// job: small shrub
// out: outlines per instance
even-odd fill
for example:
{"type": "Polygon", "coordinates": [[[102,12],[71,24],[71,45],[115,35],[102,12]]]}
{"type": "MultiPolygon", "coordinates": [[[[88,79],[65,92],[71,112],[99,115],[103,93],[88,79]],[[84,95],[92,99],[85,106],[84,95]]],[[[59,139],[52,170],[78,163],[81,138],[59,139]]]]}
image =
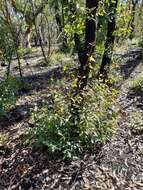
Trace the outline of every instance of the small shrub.
{"type": "Polygon", "coordinates": [[[143,129],[143,122],[142,117],[142,113],[141,113],[137,111],[132,113],[131,113],[129,126],[131,126],[129,127],[134,130],[137,129],[135,130],[142,129],[143,129]]]}
{"type": "Polygon", "coordinates": [[[13,106],[15,105],[16,101],[16,97],[18,90],[22,88],[23,87],[23,83],[19,80],[15,78],[11,77],[8,80],[4,81],[0,84],[0,116],[6,116],[7,111],[13,106]]]}
{"type": "Polygon", "coordinates": [[[116,125],[117,115],[118,110],[115,106],[115,102],[117,93],[114,89],[110,89],[106,84],[100,84],[98,81],[96,84],[92,84],[86,88],[82,95],[84,100],[82,106],[80,107],[79,114],[80,119],[76,126],[75,125],[77,132],[77,136],[72,135],[72,130],[71,125],[73,128],[71,121],[71,112],[69,111],[70,101],[70,97],[66,97],[60,94],[55,95],[54,104],[52,109],[45,105],[42,109],[38,110],[38,108],[34,111],[32,117],[32,121],[36,124],[36,128],[32,129],[29,129],[28,133],[29,137],[28,138],[28,142],[33,144],[33,143],[39,146],[46,147],[51,154],[58,153],[63,153],[65,157],[71,158],[72,156],[76,156],[81,153],[85,150],[94,150],[97,144],[104,144],[111,135],[112,135],[116,125]]]}
{"type": "Polygon", "coordinates": [[[8,135],[0,132],[0,147],[6,147],[7,145],[8,139],[8,135]]]}
{"type": "Polygon", "coordinates": [[[130,83],[130,88],[135,92],[142,92],[143,90],[143,77],[142,72],[134,81],[130,83]]]}
{"type": "Polygon", "coordinates": [[[57,65],[61,64],[61,63],[65,58],[66,60],[65,54],[64,54],[61,52],[55,52],[55,54],[54,52],[50,58],[50,65],[57,65]]]}
{"type": "Polygon", "coordinates": [[[94,147],[95,144],[104,144],[107,140],[112,135],[116,125],[118,109],[116,105],[116,100],[117,92],[115,89],[111,89],[105,84],[98,82],[96,84],[92,84],[92,87],[88,87],[86,93],[85,91],[85,95],[83,107],[81,113],[81,122],[80,120],[81,134],[83,134],[84,135],[84,139],[86,139],[85,137],[87,137],[88,142],[84,145],[94,147]]]}

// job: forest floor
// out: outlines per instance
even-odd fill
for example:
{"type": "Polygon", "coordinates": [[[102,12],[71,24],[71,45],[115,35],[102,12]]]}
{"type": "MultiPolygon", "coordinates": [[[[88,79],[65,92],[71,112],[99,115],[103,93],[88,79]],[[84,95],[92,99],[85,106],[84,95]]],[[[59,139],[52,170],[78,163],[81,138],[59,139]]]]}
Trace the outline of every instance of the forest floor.
{"type": "MultiPolygon", "coordinates": [[[[121,107],[122,111],[121,117],[118,123],[117,131],[110,141],[103,147],[99,154],[86,154],[82,159],[78,159],[71,161],[65,161],[60,158],[50,158],[45,151],[34,149],[25,145],[21,139],[21,137],[26,128],[33,127],[30,120],[30,114],[31,110],[36,104],[40,105],[43,100],[50,101],[51,95],[51,89],[57,90],[62,87],[60,81],[65,75],[64,71],[61,69],[62,61],[60,66],[58,65],[53,66],[47,71],[47,66],[42,64],[40,55],[35,58],[35,55],[27,59],[30,64],[27,67],[23,61],[24,80],[28,82],[31,86],[30,90],[20,92],[16,103],[16,107],[11,110],[7,118],[0,119],[1,133],[5,134],[9,137],[6,141],[6,148],[1,147],[0,154],[0,190],[60,190],[73,190],[77,189],[86,190],[143,190],[143,109],[143,94],[138,94],[130,90],[129,86],[132,81],[134,81],[139,74],[143,73],[143,59],[137,54],[141,51],[137,49],[134,49],[127,52],[123,52],[118,55],[122,57],[122,63],[120,63],[120,72],[122,79],[118,85],[120,89],[120,94],[118,98],[118,102],[121,107]]],[[[1,78],[2,80],[6,68],[0,68],[1,78]]],[[[17,74],[17,66],[13,64],[12,69],[17,74]]],[[[67,63],[71,63],[71,59],[67,58],[63,60],[67,63]]]]}

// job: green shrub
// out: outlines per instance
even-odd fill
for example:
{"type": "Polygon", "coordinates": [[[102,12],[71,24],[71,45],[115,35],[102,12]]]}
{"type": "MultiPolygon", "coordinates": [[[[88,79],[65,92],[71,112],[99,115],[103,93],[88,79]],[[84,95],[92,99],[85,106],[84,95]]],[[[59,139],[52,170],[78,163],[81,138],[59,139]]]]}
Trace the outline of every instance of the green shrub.
{"type": "MultiPolygon", "coordinates": [[[[54,104],[52,108],[45,105],[40,109],[36,108],[32,116],[32,120],[36,125],[36,127],[32,129],[29,129],[28,133],[29,137],[28,138],[28,142],[35,144],[39,146],[46,147],[51,154],[58,153],[63,153],[64,156],[70,158],[73,156],[77,156],[85,150],[94,150],[97,144],[104,144],[107,140],[112,135],[116,125],[117,115],[117,108],[115,107],[115,103],[117,92],[113,89],[109,89],[108,85],[96,83],[86,88],[82,95],[84,102],[80,108],[79,113],[80,120],[75,127],[78,135],[74,136],[72,132],[71,114],[69,110],[70,102],[70,97],[66,97],[59,94],[55,94],[54,104]]],[[[82,97],[76,97],[80,99],[82,97]]]]}
{"type": "Polygon", "coordinates": [[[4,133],[0,132],[0,147],[6,147],[7,145],[8,139],[8,135],[4,133]]]}
{"type": "Polygon", "coordinates": [[[6,23],[4,19],[3,20],[1,16],[0,18],[0,26],[1,24],[0,31],[0,55],[1,53],[0,57],[3,61],[5,60],[9,62],[11,61],[13,54],[14,56],[16,52],[15,43],[13,39],[13,37],[11,33],[11,27],[7,24],[6,23]]]}
{"type": "Polygon", "coordinates": [[[65,54],[61,52],[56,52],[52,54],[50,58],[49,63],[51,65],[58,65],[62,63],[63,62],[65,62],[63,61],[67,59],[67,55],[66,57],[65,54]]]}
{"type": "Polygon", "coordinates": [[[142,131],[141,130],[143,131],[143,123],[142,116],[143,116],[141,112],[137,111],[136,112],[132,112],[130,118],[129,126],[132,131],[136,131],[134,130],[138,131],[142,131]]]}
{"type": "Polygon", "coordinates": [[[141,41],[138,43],[139,47],[143,48],[143,41],[141,41]]]}
{"type": "Polygon", "coordinates": [[[142,73],[137,77],[135,78],[137,79],[133,79],[135,80],[130,83],[130,87],[133,91],[138,92],[142,92],[143,90],[143,73],[142,73]]]}
{"type": "Polygon", "coordinates": [[[88,87],[87,90],[84,95],[85,96],[84,101],[83,107],[81,113],[81,119],[79,124],[81,129],[81,135],[84,135],[83,139],[87,140],[86,146],[91,146],[91,147],[98,143],[103,145],[112,134],[115,128],[118,110],[116,105],[116,101],[117,91],[114,89],[109,89],[109,87],[105,84],[101,83],[97,83],[92,85],[92,87],[88,87]]]}
{"type": "Polygon", "coordinates": [[[11,77],[7,80],[3,81],[0,85],[0,116],[6,116],[7,111],[13,106],[15,105],[16,101],[16,95],[19,89],[22,88],[23,84],[24,83],[20,82],[22,81],[15,78],[11,77]]]}

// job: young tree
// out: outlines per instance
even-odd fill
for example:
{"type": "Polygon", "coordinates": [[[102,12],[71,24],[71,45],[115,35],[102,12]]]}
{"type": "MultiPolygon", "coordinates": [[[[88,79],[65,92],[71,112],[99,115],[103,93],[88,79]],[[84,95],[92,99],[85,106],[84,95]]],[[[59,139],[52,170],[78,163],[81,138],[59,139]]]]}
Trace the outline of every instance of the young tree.
{"type": "MultiPolygon", "coordinates": [[[[17,59],[18,63],[18,66],[20,77],[22,77],[21,63],[20,59],[19,50],[19,35],[20,31],[17,27],[14,22],[14,20],[11,13],[11,7],[9,2],[5,0],[1,3],[3,3],[2,9],[1,11],[3,12],[3,16],[2,18],[4,26],[2,27],[6,27],[8,29],[7,32],[7,37],[10,37],[11,39],[11,45],[9,44],[11,47],[12,48],[7,49],[5,53],[6,56],[4,57],[6,58],[8,62],[7,73],[7,78],[9,77],[10,71],[11,60],[14,55],[16,54],[17,59]],[[10,54],[7,52],[11,52],[10,54]]],[[[7,40],[6,40],[7,42],[9,41],[7,40]]],[[[6,46],[8,45],[7,43],[6,46]]]]}
{"type": "MultiPolygon", "coordinates": [[[[41,35],[38,27],[37,26],[36,21],[37,20],[33,19],[33,24],[35,28],[36,34],[39,38],[40,45],[42,52],[45,62],[46,63],[48,64],[48,59],[45,52],[43,44],[41,35]]],[[[35,16],[35,5],[33,0],[29,1],[31,2],[33,17],[34,19],[35,16]]],[[[44,5],[43,6],[44,8],[44,5]]]]}
{"type": "Polygon", "coordinates": [[[138,2],[138,0],[132,0],[132,12],[130,25],[131,29],[130,35],[130,39],[132,39],[134,35],[135,23],[134,24],[135,18],[136,9],[138,2]]]}
{"type": "Polygon", "coordinates": [[[96,12],[98,1],[96,0],[86,0],[87,17],[86,20],[85,27],[86,25],[85,32],[85,43],[84,47],[83,58],[80,64],[79,72],[78,77],[77,86],[77,90],[80,91],[86,86],[90,70],[90,60],[93,55],[94,49],[95,49],[96,31],[96,12]]]}
{"type": "MultiPolygon", "coordinates": [[[[43,0],[35,11],[34,14],[32,8],[30,10],[30,8],[27,10],[23,10],[23,7],[21,7],[21,4],[15,0],[11,0],[11,3],[15,11],[16,12],[22,14],[25,19],[26,25],[27,23],[27,28],[25,33],[26,45],[29,48],[31,48],[30,38],[31,38],[32,29],[36,20],[38,16],[43,10],[44,9],[46,4],[47,4],[47,1],[45,0],[43,0]]],[[[30,4],[31,6],[31,1],[30,4]]],[[[27,3],[26,1],[25,3],[27,3]]]]}
{"type": "Polygon", "coordinates": [[[76,125],[80,120],[79,112],[80,108],[81,105],[82,107],[83,99],[81,91],[82,92],[84,88],[85,87],[86,87],[90,70],[91,59],[93,55],[95,47],[96,33],[96,16],[97,4],[98,4],[97,0],[86,0],[86,6],[87,12],[85,24],[85,39],[84,50],[82,59],[80,58],[79,57],[80,62],[79,73],[78,72],[77,85],[75,89],[74,88],[73,97],[71,103],[71,123],[73,124],[72,131],[72,135],[77,135],[76,125]],[[80,96],[80,101],[78,100],[78,96],[80,96]]]}
{"type": "Polygon", "coordinates": [[[118,0],[112,1],[114,0],[110,0],[109,9],[108,7],[109,12],[109,16],[107,26],[107,33],[105,45],[105,48],[103,56],[102,61],[98,74],[98,78],[100,78],[100,75],[103,80],[104,80],[108,78],[108,71],[112,61],[112,57],[114,45],[115,35],[114,33],[116,28],[116,18],[117,8],[118,0]]]}
{"type": "Polygon", "coordinates": [[[63,50],[67,48],[67,46],[68,48],[66,35],[64,31],[65,24],[65,20],[64,7],[69,5],[67,4],[69,3],[68,0],[51,0],[49,4],[50,4],[50,7],[54,10],[55,14],[55,18],[59,31],[61,35],[62,42],[62,46],[61,49],[63,50]]]}

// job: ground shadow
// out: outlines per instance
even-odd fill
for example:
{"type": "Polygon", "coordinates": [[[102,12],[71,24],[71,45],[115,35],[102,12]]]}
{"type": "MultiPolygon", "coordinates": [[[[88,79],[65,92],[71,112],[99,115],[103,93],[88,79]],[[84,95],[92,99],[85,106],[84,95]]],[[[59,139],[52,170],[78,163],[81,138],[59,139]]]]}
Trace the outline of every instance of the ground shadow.
{"type": "Polygon", "coordinates": [[[2,132],[7,130],[9,126],[11,126],[22,121],[23,120],[27,119],[30,115],[30,110],[33,106],[30,104],[24,104],[22,105],[17,105],[13,108],[8,111],[5,116],[1,116],[0,119],[0,131],[2,132]]]}
{"type": "Polygon", "coordinates": [[[141,60],[139,59],[135,59],[127,61],[123,66],[122,64],[120,68],[121,72],[121,76],[122,75],[124,80],[128,79],[132,73],[139,64],[141,64],[141,60]]]}
{"type": "Polygon", "coordinates": [[[31,84],[31,89],[28,90],[34,90],[38,91],[46,88],[46,86],[47,86],[52,83],[52,84],[56,83],[56,82],[61,80],[63,77],[66,78],[70,76],[71,74],[71,73],[75,72],[75,69],[73,68],[68,68],[66,72],[64,70],[63,72],[63,67],[61,66],[57,66],[53,67],[47,71],[42,72],[42,73],[31,75],[25,76],[23,77],[23,81],[28,84],[31,84]]]}
{"type": "Polygon", "coordinates": [[[29,119],[31,115],[31,109],[33,109],[35,105],[40,109],[41,106],[46,103],[51,108],[53,103],[54,104],[53,98],[49,91],[48,92],[49,87],[55,90],[56,88],[60,89],[65,93],[67,92],[66,91],[64,87],[59,85],[60,84],[56,82],[61,80],[64,77],[66,77],[66,80],[72,71],[73,73],[73,69],[71,68],[65,73],[62,68],[61,66],[56,66],[54,67],[53,67],[47,71],[38,74],[25,76],[23,79],[24,87],[20,88],[16,94],[17,98],[18,99],[28,95],[29,99],[17,105],[6,113],[6,116],[0,117],[0,131],[3,132],[7,132],[11,126],[16,125],[14,124],[19,124],[29,119]],[[44,95],[42,90],[46,91],[47,88],[47,93],[44,95]],[[41,95],[37,96],[36,93],[39,93],[37,92],[41,93],[41,95]],[[30,88],[29,86],[30,83],[30,88]]]}
{"type": "Polygon", "coordinates": [[[137,89],[131,88],[128,92],[127,97],[128,99],[132,99],[136,98],[136,102],[135,103],[136,107],[142,110],[143,110],[143,89],[137,89]]]}
{"type": "MultiPolygon", "coordinates": [[[[28,122],[28,120],[31,116],[31,113],[35,106],[36,104],[36,106],[39,110],[42,106],[47,105],[48,108],[51,109],[53,108],[54,103],[54,99],[52,95],[53,94],[48,94],[48,96],[45,96],[47,95],[38,98],[37,100],[33,99],[29,102],[27,102],[24,104],[17,105],[13,108],[8,111],[5,116],[1,116],[0,119],[0,131],[3,132],[7,132],[11,126],[17,124],[21,122],[28,122]]],[[[12,130],[11,133],[13,133],[12,130]]],[[[29,123],[28,124],[29,126],[29,123]]]]}
{"type": "Polygon", "coordinates": [[[132,59],[137,57],[141,57],[142,49],[143,48],[134,48],[136,49],[131,49],[125,52],[121,53],[122,52],[116,53],[114,53],[115,56],[123,58],[128,58],[132,59]]]}

